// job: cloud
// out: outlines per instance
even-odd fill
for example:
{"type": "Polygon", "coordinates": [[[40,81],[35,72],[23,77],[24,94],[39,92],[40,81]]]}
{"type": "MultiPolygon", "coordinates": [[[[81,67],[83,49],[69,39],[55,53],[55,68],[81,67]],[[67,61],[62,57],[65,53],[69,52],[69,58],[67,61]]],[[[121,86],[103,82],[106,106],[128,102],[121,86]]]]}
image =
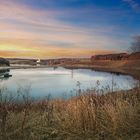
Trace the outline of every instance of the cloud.
{"type": "Polygon", "coordinates": [[[137,11],[140,10],[140,5],[134,0],[124,0],[122,1],[128,3],[131,7],[133,9],[137,11]]]}
{"type": "MultiPolygon", "coordinates": [[[[122,39],[113,37],[108,35],[110,33],[116,34],[116,28],[112,26],[102,26],[90,27],[86,25],[86,27],[80,26],[76,24],[62,20],[59,18],[67,17],[71,18],[77,12],[78,16],[82,14],[84,18],[84,16],[88,15],[88,11],[76,9],[75,10],[71,9],[62,10],[56,9],[36,9],[27,5],[19,3],[15,0],[0,0],[0,50],[3,54],[7,54],[15,56],[23,56],[41,57],[64,56],[62,57],[69,56],[90,56],[93,51],[97,53],[98,52],[102,53],[106,52],[110,49],[112,51],[117,50],[116,46],[126,46],[126,41],[122,39]]],[[[104,11],[97,9],[93,9],[96,10],[92,13],[98,12],[94,15],[98,15],[98,13],[104,13],[104,11]]],[[[84,23],[89,23],[86,18],[84,23]]]]}

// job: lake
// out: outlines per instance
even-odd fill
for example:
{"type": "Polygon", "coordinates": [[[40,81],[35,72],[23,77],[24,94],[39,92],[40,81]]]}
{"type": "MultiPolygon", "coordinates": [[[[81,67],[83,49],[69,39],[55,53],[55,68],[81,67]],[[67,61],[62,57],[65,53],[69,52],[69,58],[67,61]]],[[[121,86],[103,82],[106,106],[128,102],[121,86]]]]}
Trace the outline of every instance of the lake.
{"type": "Polygon", "coordinates": [[[1,87],[5,87],[9,90],[14,92],[11,94],[15,94],[15,92],[19,87],[24,88],[30,88],[30,96],[34,98],[35,99],[41,99],[49,95],[54,98],[56,97],[63,98],[67,98],[75,95],[77,90],[82,89],[80,90],[94,89],[96,86],[96,89],[108,89],[112,90],[112,86],[113,87],[113,91],[124,89],[130,89],[134,87],[136,82],[136,81],[133,77],[126,75],[109,73],[105,72],[100,72],[88,69],[73,69],[73,70],[60,67],[56,68],[46,68],[26,69],[11,69],[9,73],[13,76],[8,78],[0,77],[0,85],[1,87]]]}

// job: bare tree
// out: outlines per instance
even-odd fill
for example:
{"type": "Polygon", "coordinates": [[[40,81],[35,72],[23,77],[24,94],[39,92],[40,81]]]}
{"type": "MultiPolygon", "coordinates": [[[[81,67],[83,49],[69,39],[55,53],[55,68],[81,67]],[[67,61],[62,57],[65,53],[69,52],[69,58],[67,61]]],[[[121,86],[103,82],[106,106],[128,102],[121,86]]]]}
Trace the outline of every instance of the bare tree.
{"type": "Polygon", "coordinates": [[[128,50],[132,53],[136,52],[140,52],[140,35],[138,36],[136,36],[133,38],[134,40],[131,45],[130,49],[128,50]]]}

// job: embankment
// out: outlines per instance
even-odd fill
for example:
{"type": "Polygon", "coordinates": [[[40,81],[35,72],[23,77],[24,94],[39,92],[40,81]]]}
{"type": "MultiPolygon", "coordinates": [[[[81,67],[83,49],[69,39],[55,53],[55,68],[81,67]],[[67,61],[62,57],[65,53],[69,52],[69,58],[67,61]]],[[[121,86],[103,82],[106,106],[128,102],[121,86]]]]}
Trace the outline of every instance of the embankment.
{"type": "Polygon", "coordinates": [[[111,72],[117,72],[125,74],[129,74],[133,76],[138,79],[140,79],[140,60],[95,60],[91,62],[90,61],[85,63],[79,62],[81,63],[73,64],[65,64],[64,67],[67,68],[88,68],[100,71],[111,72]]]}

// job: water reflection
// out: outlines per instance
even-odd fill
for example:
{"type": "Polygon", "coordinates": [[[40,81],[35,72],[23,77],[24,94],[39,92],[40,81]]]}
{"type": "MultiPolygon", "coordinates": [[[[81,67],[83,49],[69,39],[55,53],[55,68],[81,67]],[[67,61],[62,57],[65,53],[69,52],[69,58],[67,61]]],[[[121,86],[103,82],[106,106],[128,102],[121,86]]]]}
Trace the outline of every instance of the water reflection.
{"type": "Polygon", "coordinates": [[[133,83],[136,81],[130,76],[126,75],[119,74],[121,75],[112,74],[114,73],[99,72],[87,69],[67,69],[60,67],[57,68],[48,68],[28,69],[13,69],[10,71],[6,71],[14,76],[10,77],[12,78],[7,77],[7,81],[3,75],[4,80],[0,82],[0,84],[4,84],[5,85],[10,89],[16,90],[19,86],[19,84],[22,85],[28,84],[31,85],[31,96],[35,98],[43,98],[49,95],[53,97],[60,97],[63,95],[71,96],[74,92],[70,92],[76,89],[78,90],[79,88],[79,84],[77,87],[77,83],[79,80],[81,90],[91,89],[95,87],[97,87],[97,81],[99,81],[101,85],[98,85],[99,88],[104,88],[105,90],[108,85],[111,90],[111,91],[120,90],[130,89],[134,87],[133,83]]]}

